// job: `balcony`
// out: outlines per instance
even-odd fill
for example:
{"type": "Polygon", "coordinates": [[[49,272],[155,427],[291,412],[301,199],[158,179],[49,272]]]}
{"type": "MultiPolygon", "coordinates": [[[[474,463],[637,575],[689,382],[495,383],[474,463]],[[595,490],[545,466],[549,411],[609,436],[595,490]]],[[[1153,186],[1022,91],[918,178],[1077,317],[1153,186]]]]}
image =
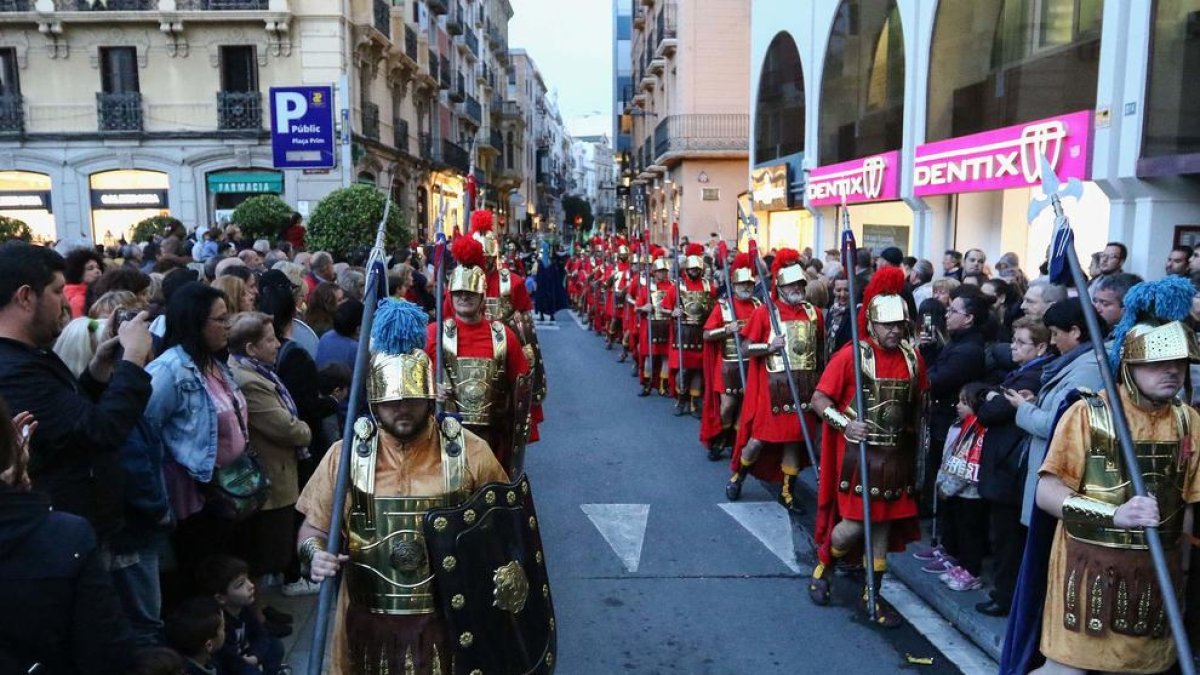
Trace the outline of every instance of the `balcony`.
{"type": "Polygon", "coordinates": [[[456,85],[449,91],[449,99],[456,103],[462,103],[466,98],[465,81],[462,75],[458,73],[456,85]]]}
{"type": "Polygon", "coordinates": [[[427,0],[427,6],[430,12],[436,15],[442,15],[447,14],[449,10],[448,3],[444,0],[427,0]]]}
{"type": "Polygon", "coordinates": [[[663,72],[667,64],[667,60],[665,58],[655,57],[648,63],[648,72],[655,75],[661,75],[663,72]]]}
{"type": "Polygon", "coordinates": [[[34,0],[0,0],[0,12],[27,12],[34,11],[34,0]]]}
{"type": "Polygon", "coordinates": [[[451,12],[446,21],[446,29],[449,34],[453,36],[458,36],[463,34],[465,28],[461,13],[461,9],[456,8],[455,11],[451,12]]]}
{"type": "Polygon", "coordinates": [[[659,11],[656,18],[654,45],[656,57],[669,57],[674,55],[678,46],[677,33],[677,3],[673,0],[668,0],[659,11]]]}
{"type": "Polygon", "coordinates": [[[25,130],[23,102],[23,97],[19,94],[11,94],[7,95],[0,95],[0,136],[23,134],[25,130]]]}
{"type": "Polygon", "coordinates": [[[646,12],[638,10],[634,15],[632,20],[632,24],[635,29],[641,30],[645,28],[646,24],[646,12]]]}
{"type": "Polygon", "coordinates": [[[656,85],[656,79],[652,73],[644,70],[642,71],[639,84],[642,90],[649,92],[653,91],[656,85]]]}
{"type": "Polygon", "coordinates": [[[482,123],[482,108],[480,102],[472,96],[467,96],[465,104],[465,111],[467,116],[474,121],[477,126],[482,123]]]}
{"type": "Polygon", "coordinates": [[[649,8],[651,8],[654,6],[655,0],[641,0],[641,4],[649,8]]]}
{"type": "Polygon", "coordinates": [[[373,11],[374,25],[375,29],[390,40],[391,38],[391,7],[390,0],[373,0],[373,11]]]}
{"type": "Polygon", "coordinates": [[[99,131],[128,131],[139,132],[143,130],[143,120],[142,97],[140,92],[107,93],[97,92],[97,105],[98,125],[99,131]]]}
{"type": "Polygon", "coordinates": [[[470,160],[468,152],[460,146],[448,140],[442,139],[442,155],[441,160],[450,167],[459,171],[464,175],[468,173],[470,169],[470,160]]]}
{"type": "Polygon", "coordinates": [[[449,60],[447,57],[443,56],[439,59],[440,66],[439,79],[439,84],[441,89],[451,89],[452,83],[452,73],[449,60]]]}
{"type": "Polygon", "coordinates": [[[218,128],[222,130],[260,130],[262,126],[262,98],[260,92],[241,92],[219,91],[217,95],[217,106],[218,128]]]}
{"type": "Polygon", "coordinates": [[[748,155],[749,141],[749,116],[744,114],[694,114],[670,116],[659,122],[653,134],[653,165],[665,165],[671,160],[695,155],[730,157],[744,157],[748,155]]]}
{"type": "Polygon", "coordinates": [[[493,49],[500,50],[504,49],[506,44],[506,39],[502,30],[497,26],[490,26],[487,31],[488,40],[492,43],[493,49]]]}
{"type": "Polygon", "coordinates": [[[407,120],[400,118],[394,118],[393,123],[393,146],[399,151],[407,154],[410,153],[409,138],[409,128],[407,120]]]}
{"type": "Polygon", "coordinates": [[[380,140],[380,126],[379,107],[377,104],[364,100],[361,104],[361,132],[364,137],[376,141],[380,140]]]}
{"type": "Polygon", "coordinates": [[[416,65],[419,61],[419,50],[417,34],[410,26],[406,25],[404,27],[405,40],[404,45],[404,54],[416,65]]]}
{"type": "Polygon", "coordinates": [[[55,0],[54,5],[56,11],[150,11],[158,8],[158,0],[109,0],[105,3],[96,2],[92,3],[87,0],[55,0]]]}
{"type": "Polygon", "coordinates": [[[471,30],[467,30],[464,37],[466,45],[470,52],[477,57],[479,56],[479,46],[478,39],[475,32],[471,30]]]}
{"type": "Polygon", "coordinates": [[[479,147],[480,152],[490,154],[497,155],[501,153],[503,148],[503,137],[501,133],[498,129],[493,128],[481,135],[481,141],[479,147]]]}
{"type": "Polygon", "coordinates": [[[491,79],[489,70],[487,65],[483,64],[476,69],[476,83],[482,86],[489,86],[491,79]]]}
{"type": "Polygon", "coordinates": [[[269,0],[177,0],[176,5],[178,11],[191,11],[214,10],[236,11],[253,10],[265,11],[269,9],[269,0]]]}
{"type": "Polygon", "coordinates": [[[502,107],[502,117],[507,120],[512,120],[521,121],[524,119],[523,112],[519,103],[515,101],[504,101],[502,107]]]}
{"type": "Polygon", "coordinates": [[[433,154],[433,145],[431,136],[427,133],[422,133],[418,135],[418,150],[420,158],[427,161],[431,161],[434,159],[433,154]]]}

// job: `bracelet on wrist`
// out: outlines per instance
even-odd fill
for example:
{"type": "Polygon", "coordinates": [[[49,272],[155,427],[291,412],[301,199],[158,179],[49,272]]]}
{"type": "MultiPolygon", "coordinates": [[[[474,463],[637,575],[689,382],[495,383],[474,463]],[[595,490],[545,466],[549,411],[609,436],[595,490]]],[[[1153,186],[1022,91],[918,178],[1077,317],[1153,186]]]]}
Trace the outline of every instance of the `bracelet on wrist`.
{"type": "Polygon", "coordinates": [[[1064,522],[1111,527],[1115,526],[1114,519],[1118,506],[1083,495],[1073,494],[1064,500],[1062,507],[1063,518],[1064,522]]]}
{"type": "Polygon", "coordinates": [[[327,547],[327,540],[318,536],[311,536],[303,541],[300,546],[298,551],[298,555],[302,570],[307,577],[311,569],[311,565],[317,551],[325,551],[327,547]]]}
{"type": "Polygon", "coordinates": [[[831,405],[826,407],[821,416],[836,430],[840,432],[845,430],[851,420],[845,415],[840,412],[831,405]]]}

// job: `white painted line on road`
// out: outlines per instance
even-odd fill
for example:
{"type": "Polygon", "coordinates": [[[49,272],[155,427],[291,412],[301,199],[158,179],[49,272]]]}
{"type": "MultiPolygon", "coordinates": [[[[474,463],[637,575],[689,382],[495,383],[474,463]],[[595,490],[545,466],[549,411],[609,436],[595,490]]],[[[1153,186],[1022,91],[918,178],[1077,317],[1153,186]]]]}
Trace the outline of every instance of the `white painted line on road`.
{"type": "Polygon", "coordinates": [[[761,502],[726,502],[717,505],[754,536],[795,574],[811,574],[811,569],[802,569],[796,558],[792,535],[792,527],[789,515],[784,507],[776,502],[759,501],[761,502]]]}
{"type": "Polygon", "coordinates": [[[581,508],[601,534],[629,573],[638,572],[648,520],[650,504],[582,504],[581,508]]]}
{"type": "Polygon", "coordinates": [[[970,640],[948,623],[941,615],[915,595],[907,586],[893,578],[885,577],[881,594],[895,607],[897,611],[966,675],[986,675],[998,672],[998,664],[972,644],[970,640]]]}
{"type": "Polygon", "coordinates": [[[561,330],[561,326],[556,323],[544,322],[535,322],[535,332],[546,331],[556,331],[561,330]]]}
{"type": "Polygon", "coordinates": [[[576,323],[581,329],[585,331],[589,330],[588,326],[581,319],[580,315],[572,310],[570,314],[576,323]]]}

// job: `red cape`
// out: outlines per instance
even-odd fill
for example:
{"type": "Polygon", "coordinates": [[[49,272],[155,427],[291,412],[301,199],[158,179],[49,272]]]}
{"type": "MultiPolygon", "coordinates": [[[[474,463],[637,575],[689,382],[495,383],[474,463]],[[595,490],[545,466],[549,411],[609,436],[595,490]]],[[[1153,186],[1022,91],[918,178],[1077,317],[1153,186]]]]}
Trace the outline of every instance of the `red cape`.
{"type": "MultiPolygon", "coordinates": [[[[700,440],[706,446],[723,431],[720,416],[720,396],[724,389],[724,383],[722,375],[723,345],[721,341],[704,342],[703,365],[705,391],[702,403],[702,412],[700,434],[700,440]]],[[[748,319],[756,306],[753,301],[734,300],[735,317],[740,320],[748,319]]],[[[705,331],[721,328],[724,323],[719,301],[714,307],[705,325],[705,331]]]]}

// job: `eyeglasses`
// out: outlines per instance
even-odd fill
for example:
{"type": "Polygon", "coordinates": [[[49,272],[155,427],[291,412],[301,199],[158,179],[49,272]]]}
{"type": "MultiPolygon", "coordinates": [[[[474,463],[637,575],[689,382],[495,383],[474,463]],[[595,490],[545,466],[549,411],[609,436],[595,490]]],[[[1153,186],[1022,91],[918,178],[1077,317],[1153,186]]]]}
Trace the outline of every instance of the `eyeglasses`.
{"type": "Polygon", "coordinates": [[[947,313],[950,314],[950,313],[957,314],[963,316],[970,316],[967,312],[960,310],[952,306],[947,308],[947,313]]]}
{"type": "Polygon", "coordinates": [[[229,314],[221,317],[210,317],[207,321],[222,325],[225,327],[230,327],[232,322],[232,318],[229,314]]]}

